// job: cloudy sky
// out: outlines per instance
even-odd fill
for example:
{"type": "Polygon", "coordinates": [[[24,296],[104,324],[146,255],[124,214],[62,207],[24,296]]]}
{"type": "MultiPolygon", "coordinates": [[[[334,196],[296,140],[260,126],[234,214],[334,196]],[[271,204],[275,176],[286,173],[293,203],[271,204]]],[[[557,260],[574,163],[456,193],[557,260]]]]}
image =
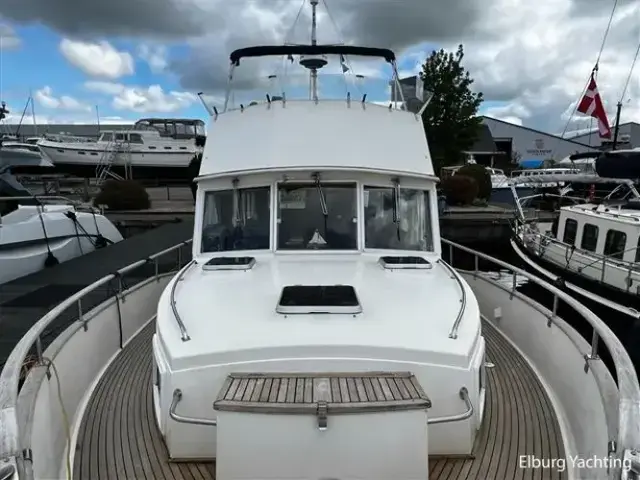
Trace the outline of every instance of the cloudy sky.
{"type": "MultiPolygon", "coordinates": [[[[94,122],[97,108],[104,123],[134,120],[142,116],[184,116],[206,118],[206,113],[195,94],[203,90],[210,102],[219,104],[228,70],[228,53],[235,48],[258,44],[304,43],[308,41],[310,6],[301,9],[301,0],[0,0],[0,98],[6,101],[13,117],[20,115],[31,89],[38,122],[94,122]]],[[[547,131],[563,131],[596,60],[615,0],[447,0],[322,0],[319,9],[319,41],[329,43],[339,42],[392,48],[398,56],[401,73],[412,74],[433,48],[454,49],[459,42],[466,46],[465,66],[476,80],[474,87],[486,95],[482,113],[547,131]]],[[[640,40],[640,0],[619,0],[600,62],[598,85],[612,120],[640,40]]],[[[264,84],[272,73],[290,79],[301,72],[280,59],[265,61],[248,60],[239,79],[260,78],[260,83],[238,82],[241,88],[264,84]]],[[[622,121],[640,121],[640,59],[625,94],[622,121]]],[[[387,70],[383,64],[349,59],[352,72],[359,73],[380,87],[387,70]]],[[[385,88],[362,86],[374,100],[385,100],[385,88]]],[[[573,130],[588,127],[590,122],[578,115],[567,128],[573,130]]],[[[324,88],[340,95],[337,82],[326,82],[324,88]]],[[[334,60],[329,71],[339,78],[339,65],[334,60]]]]}

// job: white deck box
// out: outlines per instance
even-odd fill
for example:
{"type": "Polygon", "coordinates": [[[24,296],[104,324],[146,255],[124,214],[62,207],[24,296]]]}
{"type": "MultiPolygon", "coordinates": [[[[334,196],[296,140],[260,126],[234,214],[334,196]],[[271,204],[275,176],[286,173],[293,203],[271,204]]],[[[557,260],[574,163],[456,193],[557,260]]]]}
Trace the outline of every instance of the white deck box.
{"type": "Polygon", "coordinates": [[[231,374],[213,407],[218,411],[216,474],[218,480],[423,480],[428,479],[427,409],[431,404],[413,374],[403,372],[374,373],[317,374],[231,374]]]}

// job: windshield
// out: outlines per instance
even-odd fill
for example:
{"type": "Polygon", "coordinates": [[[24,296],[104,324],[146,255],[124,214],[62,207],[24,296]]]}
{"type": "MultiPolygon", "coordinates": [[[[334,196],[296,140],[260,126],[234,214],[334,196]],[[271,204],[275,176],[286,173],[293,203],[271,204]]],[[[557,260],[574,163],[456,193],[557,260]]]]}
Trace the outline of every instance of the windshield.
{"type": "Polygon", "coordinates": [[[422,190],[400,188],[398,198],[396,203],[395,189],[387,187],[372,187],[364,186],[365,228],[365,248],[433,251],[433,241],[431,223],[429,192],[422,190]]]}
{"type": "Polygon", "coordinates": [[[315,184],[286,184],[279,187],[278,249],[313,249],[334,250],[357,249],[356,184],[344,184],[319,183],[315,184]]]}
{"type": "Polygon", "coordinates": [[[256,188],[235,189],[207,192],[205,198],[201,252],[207,252],[241,250],[270,249],[270,187],[259,187],[256,188]]]}

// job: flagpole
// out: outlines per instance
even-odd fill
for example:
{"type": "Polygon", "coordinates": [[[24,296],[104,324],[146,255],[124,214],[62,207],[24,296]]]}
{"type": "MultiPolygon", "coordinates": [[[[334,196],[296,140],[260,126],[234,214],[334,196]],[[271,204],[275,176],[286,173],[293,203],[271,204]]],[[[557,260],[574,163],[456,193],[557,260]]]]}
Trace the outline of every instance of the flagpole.
{"type": "Polygon", "coordinates": [[[615,150],[617,145],[618,139],[619,128],[620,120],[621,113],[622,103],[620,100],[617,104],[616,119],[614,130],[614,136],[612,144],[612,150],[615,150]]]}

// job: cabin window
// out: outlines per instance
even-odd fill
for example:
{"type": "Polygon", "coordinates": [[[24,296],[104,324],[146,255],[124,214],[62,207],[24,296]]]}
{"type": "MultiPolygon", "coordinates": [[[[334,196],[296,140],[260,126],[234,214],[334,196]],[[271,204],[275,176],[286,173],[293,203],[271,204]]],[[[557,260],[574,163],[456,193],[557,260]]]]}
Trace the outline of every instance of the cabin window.
{"type": "Polygon", "coordinates": [[[563,236],[563,242],[570,245],[574,245],[577,233],[577,221],[570,219],[566,219],[565,226],[563,236]]]}
{"type": "Polygon", "coordinates": [[[201,252],[209,252],[263,249],[270,249],[270,187],[259,187],[257,188],[246,188],[212,191],[205,193],[201,252]]]}
{"type": "Polygon", "coordinates": [[[597,244],[599,231],[598,227],[594,225],[590,224],[585,224],[583,230],[582,238],[581,243],[581,248],[588,251],[595,252],[597,244]]]}
{"type": "Polygon", "coordinates": [[[111,142],[113,138],[113,133],[111,132],[106,132],[101,135],[100,140],[101,141],[107,142],[111,142]]]}
{"type": "Polygon", "coordinates": [[[355,183],[344,184],[338,183],[310,183],[294,184],[280,184],[278,191],[278,248],[287,250],[298,249],[336,250],[357,249],[357,191],[355,183]]]}
{"type": "Polygon", "coordinates": [[[401,188],[396,208],[395,193],[393,188],[387,187],[364,187],[365,234],[365,248],[428,251],[433,251],[432,221],[430,209],[429,192],[422,190],[401,188]]]}
{"type": "Polygon", "coordinates": [[[611,229],[607,232],[604,249],[604,255],[613,258],[618,259],[622,261],[626,246],[626,233],[611,229]]]}
{"type": "Polygon", "coordinates": [[[116,133],[115,136],[115,140],[118,141],[125,141],[125,134],[123,133],[116,133]]]}
{"type": "Polygon", "coordinates": [[[140,144],[144,143],[141,135],[140,134],[136,134],[132,133],[130,135],[129,133],[130,143],[133,143],[140,144]]]}
{"type": "Polygon", "coordinates": [[[635,261],[636,263],[640,262],[640,236],[637,243],[637,245],[635,255],[635,261]]]}

